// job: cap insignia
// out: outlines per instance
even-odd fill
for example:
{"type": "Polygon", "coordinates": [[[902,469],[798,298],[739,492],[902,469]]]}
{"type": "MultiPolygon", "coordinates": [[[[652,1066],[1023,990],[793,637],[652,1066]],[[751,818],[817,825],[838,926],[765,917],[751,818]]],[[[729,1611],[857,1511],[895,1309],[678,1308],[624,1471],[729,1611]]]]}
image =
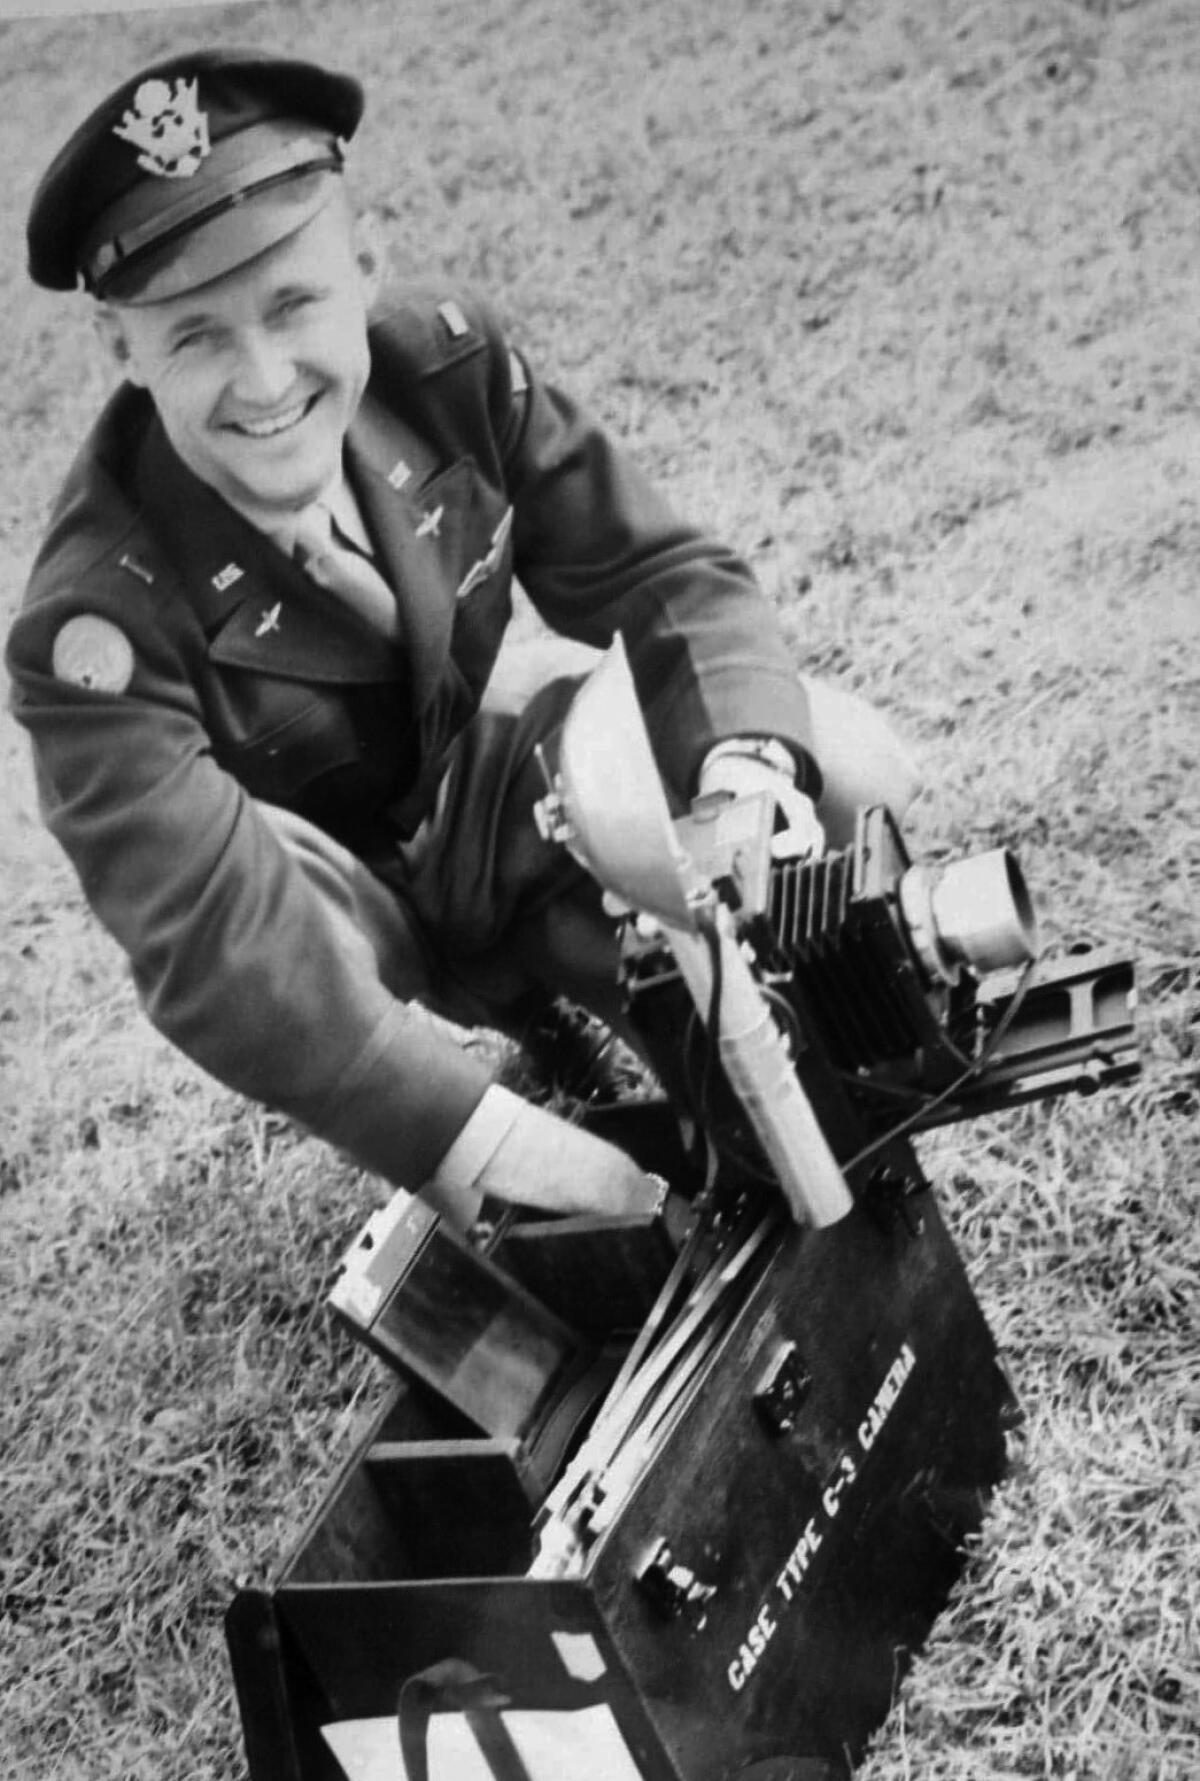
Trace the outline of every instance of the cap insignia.
{"type": "Polygon", "coordinates": [[[136,90],[131,108],[126,110],[119,125],[113,126],[113,134],[139,148],[138,163],[145,171],[169,178],[188,178],[195,174],[210,151],[208,119],[198,106],[198,82],[176,79],[173,90],[167,80],[145,80],[136,90]]]}

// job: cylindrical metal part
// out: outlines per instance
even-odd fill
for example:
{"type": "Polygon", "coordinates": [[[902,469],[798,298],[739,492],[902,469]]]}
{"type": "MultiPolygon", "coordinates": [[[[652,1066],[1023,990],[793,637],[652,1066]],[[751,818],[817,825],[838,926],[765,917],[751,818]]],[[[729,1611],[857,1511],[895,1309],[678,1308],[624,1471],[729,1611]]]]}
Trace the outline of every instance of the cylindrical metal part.
{"type": "MultiPolygon", "coordinates": [[[[719,1032],[708,1037],[718,1045],[723,1068],[761,1143],[796,1222],[826,1228],[850,1213],[854,1204],[850,1191],[795,1071],[770,1010],[721,910],[717,913],[722,972],[719,1032]]],[[[698,1012],[707,1019],[713,972],[706,942],[700,936],[665,927],[666,935],[698,1012]]]]}
{"type": "Polygon", "coordinates": [[[1037,922],[1022,871],[1010,850],[999,848],[950,864],[933,884],[931,899],[933,923],[941,947],[953,958],[965,964],[977,975],[1021,965],[1036,957],[1038,948],[1037,922]]]}
{"type": "Polygon", "coordinates": [[[898,892],[899,906],[909,940],[930,983],[956,984],[961,973],[961,965],[949,956],[939,941],[932,910],[933,874],[926,866],[916,865],[909,868],[899,881],[898,892]]]}

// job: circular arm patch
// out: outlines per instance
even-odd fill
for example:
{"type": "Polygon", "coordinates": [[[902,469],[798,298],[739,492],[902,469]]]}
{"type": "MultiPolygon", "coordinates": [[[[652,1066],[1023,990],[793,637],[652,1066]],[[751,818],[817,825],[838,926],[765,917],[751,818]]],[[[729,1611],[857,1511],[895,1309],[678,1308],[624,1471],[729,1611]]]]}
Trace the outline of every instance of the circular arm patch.
{"type": "Polygon", "coordinates": [[[133,674],[134,656],[131,644],[119,627],[108,620],[93,614],[81,614],[67,621],[58,632],[52,648],[52,663],[54,674],[59,680],[91,690],[118,695],[128,687],[133,674]]]}

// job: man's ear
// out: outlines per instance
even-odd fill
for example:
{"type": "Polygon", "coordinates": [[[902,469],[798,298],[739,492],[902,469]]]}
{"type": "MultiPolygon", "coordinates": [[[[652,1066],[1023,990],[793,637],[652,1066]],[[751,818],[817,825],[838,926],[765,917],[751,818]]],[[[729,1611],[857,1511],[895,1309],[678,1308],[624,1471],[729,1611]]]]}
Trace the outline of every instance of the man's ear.
{"type": "Polygon", "coordinates": [[[136,384],[143,382],[134,365],[130,345],[120,310],[110,303],[97,302],[93,307],[92,317],[95,330],[103,348],[127,379],[136,384]]]}
{"type": "Polygon", "coordinates": [[[379,221],[373,214],[362,214],[355,217],[353,225],[353,241],[355,256],[363,283],[366,305],[369,310],[378,296],[383,282],[386,259],[386,250],[379,221]]]}

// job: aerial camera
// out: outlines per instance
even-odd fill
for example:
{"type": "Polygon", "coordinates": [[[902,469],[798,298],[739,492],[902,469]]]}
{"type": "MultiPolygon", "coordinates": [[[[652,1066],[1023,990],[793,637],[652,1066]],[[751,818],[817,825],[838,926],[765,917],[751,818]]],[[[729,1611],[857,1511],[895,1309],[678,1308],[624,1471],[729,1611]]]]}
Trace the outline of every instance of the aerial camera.
{"type": "Polygon", "coordinates": [[[465,1239],[404,1192],[373,1217],[345,1259],[330,1304],[398,1375],[393,1392],[273,1590],[243,1590],[226,1617],[253,1781],[326,1781],[332,1776],[584,1773],[615,1781],[826,1781],[856,1763],[953,1585],[1008,1460],[1020,1409],[994,1341],[910,1138],[930,1127],[1135,1075],[1133,966],[1106,950],[1039,958],[1036,918],[1018,861],[1003,847],[938,865],[914,863],[885,808],[861,809],[850,845],[813,858],[776,858],[770,798],[704,799],[672,821],[619,641],[575,695],[538,812],[544,834],[567,845],[599,882],[619,923],[628,1027],[658,1081],[582,1110],[584,1120],[663,1179],[659,1206],[636,1218],[522,1216],[508,1207],[465,1239]]]}

